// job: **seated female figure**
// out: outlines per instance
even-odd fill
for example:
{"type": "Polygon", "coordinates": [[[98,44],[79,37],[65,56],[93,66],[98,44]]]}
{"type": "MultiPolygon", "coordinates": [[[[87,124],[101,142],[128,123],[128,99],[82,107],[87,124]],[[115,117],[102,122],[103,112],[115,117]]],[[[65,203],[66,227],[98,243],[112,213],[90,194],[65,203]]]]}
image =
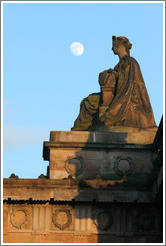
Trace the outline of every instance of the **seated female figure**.
{"type": "Polygon", "coordinates": [[[103,72],[99,74],[99,82],[101,86],[101,93],[91,94],[86,98],[82,100],[80,108],[80,112],[78,117],[74,123],[74,127],[70,130],[96,130],[105,129],[109,130],[113,127],[117,126],[138,128],[140,129],[155,128],[156,126],[154,117],[149,98],[142,75],[139,65],[135,59],[130,56],[130,50],[132,46],[128,39],[125,37],[119,37],[113,36],[113,49],[114,54],[119,56],[119,62],[114,69],[110,69],[103,72]],[[100,114],[100,107],[105,104],[107,104],[107,108],[103,114],[100,114]],[[104,92],[103,88],[107,88],[104,92]],[[110,88],[109,94],[108,92],[108,88],[110,88]],[[105,91],[107,92],[104,97],[105,91]]]}

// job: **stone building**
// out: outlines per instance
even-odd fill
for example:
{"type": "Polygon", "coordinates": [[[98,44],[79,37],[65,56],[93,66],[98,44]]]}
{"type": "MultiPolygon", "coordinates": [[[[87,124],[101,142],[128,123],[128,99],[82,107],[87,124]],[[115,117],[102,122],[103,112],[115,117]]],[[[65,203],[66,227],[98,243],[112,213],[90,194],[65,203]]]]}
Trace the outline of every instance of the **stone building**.
{"type": "Polygon", "coordinates": [[[46,176],[40,175],[38,179],[20,179],[14,174],[9,178],[4,180],[4,206],[3,204],[4,217],[3,238],[5,243],[108,243],[162,243],[162,218],[163,214],[162,201],[162,133],[162,120],[157,132],[137,132],[133,133],[115,132],[109,132],[105,133],[97,132],[50,132],[50,141],[44,142],[43,153],[44,160],[49,160],[49,165],[46,176]]]}
{"type": "Polygon", "coordinates": [[[43,159],[49,161],[47,175],[40,175],[38,179],[20,179],[13,173],[10,178],[4,180],[4,189],[3,194],[4,198],[3,211],[4,218],[3,237],[5,243],[162,243],[163,239],[163,170],[163,124],[162,120],[157,129],[148,95],[139,66],[136,60],[128,55],[132,45],[126,37],[113,37],[113,48],[114,54],[118,54],[120,60],[115,68],[103,71],[99,76],[99,83],[101,87],[101,93],[95,93],[82,100],[79,115],[74,124],[72,131],[51,131],[49,141],[44,142],[43,149],[43,159]]]}

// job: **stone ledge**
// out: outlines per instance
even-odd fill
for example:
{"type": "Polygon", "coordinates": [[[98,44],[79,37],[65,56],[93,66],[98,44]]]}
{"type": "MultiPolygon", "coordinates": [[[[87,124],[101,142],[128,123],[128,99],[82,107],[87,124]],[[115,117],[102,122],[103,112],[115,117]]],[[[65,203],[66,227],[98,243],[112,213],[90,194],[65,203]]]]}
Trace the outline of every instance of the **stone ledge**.
{"type": "Polygon", "coordinates": [[[52,179],[54,180],[48,179],[17,179],[11,180],[13,179],[4,178],[3,181],[3,186],[4,188],[8,187],[9,188],[20,188],[24,187],[31,188],[40,188],[38,189],[49,188],[62,187],[66,188],[77,187],[78,185],[77,181],[73,179],[58,180],[52,179]]]}
{"type": "MultiPolygon", "coordinates": [[[[19,180],[20,185],[18,187],[18,181],[14,181],[11,189],[11,183],[10,179],[4,179],[4,199],[7,203],[8,198],[10,198],[9,202],[21,200],[28,201],[30,198],[30,202],[38,202],[46,200],[51,202],[51,200],[60,202],[71,201],[75,200],[77,202],[93,202],[94,199],[97,202],[122,202],[126,203],[131,202],[141,202],[145,203],[152,202],[154,198],[153,198],[151,189],[143,187],[120,187],[122,186],[116,187],[117,186],[110,187],[110,186],[94,188],[90,186],[88,187],[80,187],[79,184],[75,185],[71,185],[65,186],[66,180],[61,180],[61,187],[55,185],[57,180],[47,180],[47,182],[43,182],[43,185],[35,186],[32,184],[35,182],[30,182],[30,180],[19,180]],[[54,182],[54,188],[52,185],[54,182]]],[[[90,182],[91,184],[96,182],[95,180],[90,182]]]]}
{"type": "Polygon", "coordinates": [[[43,147],[43,156],[44,160],[49,160],[50,152],[49,154],[50,148],[61,149],[80,149],[99,150],[106,149],[104,150],[113,149],[143,149],[147,150],[153,149],[153,143],[156,135],[156,131],[150,132],[146,131],[134,132],[96,132],[76,131],[50,131],[50,141],[45,141],[43,147]]]}
{"type": "Polygon", "coordinates": [[[96,143],[113,144],[138,144],[143,145],[152,144],[154,140],[157,130],[156,128],[156,130],[151,132],[147,131],[131,132],[123,131],[125,132],[99,132],[73,131],[51,131],[50,134],[50,142],[67,143],[91,143],[98,144],[96,143]]]}

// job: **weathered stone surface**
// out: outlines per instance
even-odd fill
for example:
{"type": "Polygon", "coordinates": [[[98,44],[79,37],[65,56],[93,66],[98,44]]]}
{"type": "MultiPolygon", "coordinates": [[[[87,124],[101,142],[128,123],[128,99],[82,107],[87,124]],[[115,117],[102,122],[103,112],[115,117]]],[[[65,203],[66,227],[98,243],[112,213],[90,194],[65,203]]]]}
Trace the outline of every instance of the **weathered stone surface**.
{"type": "Polygon", "coordinates": [[[162,217],[163,219],[162,208],[162,130],[161,124],[154,140],[154,134],[143,132],[132,133],[134,142],[126,143],[126,133],[113,133],[111,138],[111,133],[90,134],[89,132],[79,133],[84,138],[78,137],[77,131],[72,133],[61,132],[57,132],[51,136],[51,141],[44,143],[44,158],[50,161],[50,173],[53,177],[43,175],[36,179],[24,179],[12,178],[4,179],[4,189],[3,193],[4,207],[4,229],[3,242],[8,243],[124,243],[162,243],[162,217]],[[133,136],[138,133],[140,136],[138,145],[138,139],[133,136]],[[91,140],[87,144],[84,142],[87,137],[91,140]],[[146,143],[143,137],[147,138],[146,143]]]}
{"type": "Polygon", "coordinates": [[[119,56],[120,61],[114,70],[110,69],[100,73],[99,78],[101,93],[92,94],[81,102],[80,114],[74,125],[73,132],[52,131],[50,135],[50,141],[44,142],[43,154],[44,160],[50,161],[46,176],[42,174],[36,179],[21,179],[13,173],[8,179],[3,179],[3,243],[59,243],[163,243],[163,215],[162,198],[163,192],[162,179],[163,175],[162,168],[163,160],[162,121],[156,134],[157,129],[150,103],[138,63],[129,54],[131,44],[127,38],[113,36],[113,52],[119,56]]]}
{"type": "Polygon", "coordinates": [[[51,131],[50,134],[50,142],[53,143],[60,143],[58,144],[71,143],[71,147],[75,142],[77,144],[82,143],[85,145],[91,143],[108,145],[109,144],[138,144],[143,145],[152,144],[156,135],[157,129],[157,127],[155,130],[151,131],[142,131],[137,129],[136,128],[137,132],[131,132],[125,131],[126,127],[120,127],[115,129],[111,132],[92,132],[84,131],[86,132],[78,131],[72,131],[74,132],[68,131],[51,131]]]}
{"type": "Polygon", "coordinates": [[[4,200],[12,199],[13,200],[29,200],[30,198],[34,201],[41,200],[47,200],[54,199],[58,201],[71,201],[74,199],[78,201],[87,201],[92,202],[94,199],[100,202],[114,202],[115,200],[118,202],[135,202],[133,201],[142,202],[151,202],[155,199],[152,195],[151,187],[144,188],[144,186],[140,187],[135,187],[125,186],[126,178],[122,177],[121,179],[117,180],[103,180],[99,178],[92,180],[80,181],[76,181],[72,179],[59,180],[55,180],[45,179],[41,183],[39,179],[35,180],[20,179],[18,182],[13,182],[11,183],[9,179],[4,179],[4,200]]]}
{"type": "Polygon", "coordinates": [[[82,100],[80,107],[80,112],[76,120],[75,120],[73,128],[70,130],[77,131],[110,131],[116,126],[117,128],[121,127],[128,127],[128,131],[135,131],[135,128],[141,129],[145,129],[149,128],[152,129],[156,127],[156,125],[148,94],[145,85],[140,68],[137,62],[134,58],[130,57],[130,50],[132,46],[128,39],[125,37],[120,36],[120,37],[113,36],[113,49],[114,54],[119,56],[119,62],[114,69],[109,69],[104,71],[99,74],[99,83],[101,87],[101,93],[95,93],[90,95],[86,98],[82,100]]]}
{"type": "Polygon", "coordinates": [[[123,186],[135,186],[135,185],[144,186],[149,184],[153,178],[153,171],[154,173],[152,162],[155,157],[151,147],[155,137],[156,132],[108,132],[110,133],[102,132],[78,132],[75,131],[71,132],[50,132],[50,142],[44,142],[43,156],[45,160],[49,160],[49,179],[62,179],[66,178],[70,175],[78,180],[87,180],[96,179],[96,175],[105,180],[119,181],[123,186]],[[119,180],[125,180],[123,183],[119,180]]]}
{"type": "Polygon", "coordinates": [[[159,226],[162,214],[160,210],[151,204],[142,205],[124,204],[95,203],[75,204],[76,206],[60,204],[51,204],[49,201],[44,204],[15,204],[11,203],[4,203],[6,227],[5,225],[4,243],[68,243],[77,243],[82,242],[89,243],[108,242],[106,243],[119,242],[134,242],[134,239],[137,238],[135,242],[141,241],[148,242],[150,235],[152,242],[154,239],[158,242],[162,242],[162,239],[159,226]],[[26,214],[25,218],[18,216],[14,216],[14,213],[24,211],[26,214]],[[24,226],[20,226],[21,223],[24,226]]]}
{"type": "Polygon", "coordinates": [[[96,135],[88,132],[81,133],[80,138],[77,132],[70,133],[62,132],[51,133],[51,141],[45,143],[44,158],[50,160],[50,173],[52,170],[54,175],[59,175],[58,179],[51,179],[47,176],[36,179],[22,179],[14,178],[4,179],[4,206],[3,211],[4,229],[3,242],[8,243],[120,243],[161,243],[163,239],[162,236],[162,187],[162,128],[161,125],[153,142],[154,134],[155,133],[132,133],[134,142],[125,143],[126,133],[113,133],[111,139],[111,134],[101,133],[96,135]],[[133,136],[139,134],[143,142],[138,144],[138,139],[133,136]],[[86,147],[84,142],[88,135],[90,140],[86,147]],[[148,144],[143,139],[149,135],[148,144]],[[78,146],[80,140],[82,147],[78,146]],[[62,179],[63,176],[67,177],[62,179]]]}
{"type": "Polygon", "coordinates": [[[10,198],[14,200],[29,200],[30,197],[33,200],[50,200],[51,198],[55,198],[59,200],[63,200],[70,201],[75,198],[78,194],[78,186],[74,180],[66,179],[68,180],[60,180],[38,179],[22,179],[16,180],[4,179],[4,199],[6,199],[10,198]]]}

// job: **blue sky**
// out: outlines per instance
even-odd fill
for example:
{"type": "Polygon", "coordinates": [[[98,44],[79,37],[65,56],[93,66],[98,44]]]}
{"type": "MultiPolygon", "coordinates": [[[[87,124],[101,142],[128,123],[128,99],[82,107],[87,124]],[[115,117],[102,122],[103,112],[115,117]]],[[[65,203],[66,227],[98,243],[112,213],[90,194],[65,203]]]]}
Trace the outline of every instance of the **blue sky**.
{"type": "Polygon", "coordinates": [[[163,3],[108,3],[3,3],[3,118],[4,140],[3,165],[4,177],[9,177],[13,172],[21,178],[37,178],[41,173],[46,174],[47,162],[42,160],[43,141],[48,141],[50,130],[63,131],[69,131],[79,112],[79,106],[82,99],[92,93],[100,91],[98,80],[98,74],[105,69],[112,68],[118,63],[118,57],[112,53],[112,35],[128,37],[132,45],[131,54],[139,63],[149,95],[157,125],[159,124],[163,110],[163,3]],[[81,42],[85,48],[82,56],[74,56],[69,49],[72,42],[81,42]]]}

